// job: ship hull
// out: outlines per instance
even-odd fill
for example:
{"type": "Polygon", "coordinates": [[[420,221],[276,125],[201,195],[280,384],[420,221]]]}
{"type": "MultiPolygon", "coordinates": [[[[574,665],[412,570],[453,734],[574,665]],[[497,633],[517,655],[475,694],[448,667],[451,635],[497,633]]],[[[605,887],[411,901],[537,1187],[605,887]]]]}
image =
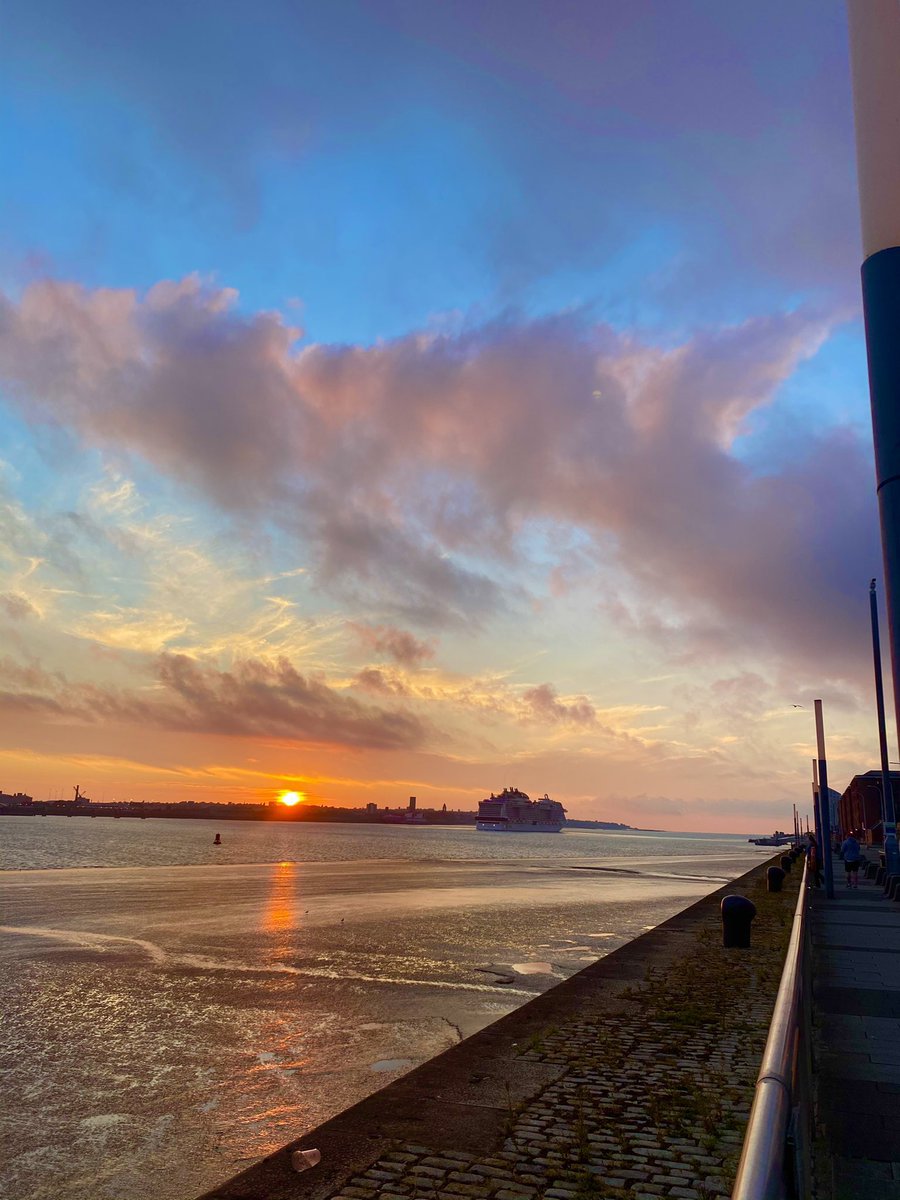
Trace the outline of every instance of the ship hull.
{"type": "Polygon", "coordinates": [[[556,833],[561,832],[562,828],[560,824],[540,823],[525,823],[501,821],[491,821],[477,821],[476,829],[480,831],[495,832],[532,833],[556,833]]]}

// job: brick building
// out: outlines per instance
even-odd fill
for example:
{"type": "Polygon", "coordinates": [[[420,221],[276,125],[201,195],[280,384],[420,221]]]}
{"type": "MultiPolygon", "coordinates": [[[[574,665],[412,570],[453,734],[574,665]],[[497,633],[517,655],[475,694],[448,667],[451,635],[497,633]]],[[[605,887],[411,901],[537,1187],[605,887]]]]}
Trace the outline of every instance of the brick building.
{"type": "MultiPolygon", "coordinates": [[[[861,834],[861,840],[869,844],[883,844],[882,815],[882,779],[880,770],[872,770],[854,777],[841,796],[839,806],[840,822],[843,833],[856,832],[861,834]]],[[[900,771],[890,771],[890,778],[896,808],[900,800],[900,771]]]]}

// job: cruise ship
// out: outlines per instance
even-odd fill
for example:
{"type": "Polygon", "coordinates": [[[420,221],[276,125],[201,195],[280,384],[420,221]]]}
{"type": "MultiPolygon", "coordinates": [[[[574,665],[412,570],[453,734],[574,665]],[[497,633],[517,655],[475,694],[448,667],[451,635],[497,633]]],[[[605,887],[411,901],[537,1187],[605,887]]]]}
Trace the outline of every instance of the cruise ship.
{"type": "Polygon", "coordinates": [[[547,794],[535,801],[531,801],[528,795],[514,787],[507,787],[498,795],[492,794],[480,802],[476,830],[495,832],[536,832],[540,833],[559,832],[565,823],[565,810],[562,804],[549,798],[547,794]]]}

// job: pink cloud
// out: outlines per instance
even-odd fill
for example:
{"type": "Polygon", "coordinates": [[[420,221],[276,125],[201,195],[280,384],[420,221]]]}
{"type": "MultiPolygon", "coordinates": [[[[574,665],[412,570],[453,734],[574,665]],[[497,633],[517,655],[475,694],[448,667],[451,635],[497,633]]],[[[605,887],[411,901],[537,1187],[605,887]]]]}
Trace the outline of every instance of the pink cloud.
{"type": "Polygon", "coordinates": [[[547,682],[527,690],[522,695],[527,719],[548,723],[555,723],[573,726],[588,726],[596,724],[597,718],[595,707],[583,696],[567,701],[560,700],[554,687],[547,682]]]}
{"type": "Polygon", "coordinates": [[[321,681],[302,675],[285,658],[272,662],[245,659],[226,671],[179,654],[163,654],[149,665],[159,687],[156,691],[118,689],[92,684],[71,685],[60,673],[49,673],[38,666],[23,667],[8,659],[0,660],[0,706],[16,712],[29,711],[57,720],[78,723],[121,722],[183,732],[280,739],[299,744],[341,745],[371,749],[414,749],[426,741],[426,727],[418,717],[400,709],[364,704],[321,681]]]}
{"type": "Polygon", "coordinates": [[[363,690],[383,695],[407,695],[409,690],[402,682],[379,668],[369,667],[359,671],[354,678],[354,684],[363,690]]]}
{"type": "Polygon", "coordinates": [[[384,625],[372,626],[357,622],[348,623],[364,647],[378,654],[383,655],[406,667],[415,667],[427,660],[433,659],[435,655],[434,643],[417,638],[407,631],[384,625]]]}
{"type": "MultiPolygon", "coordinates": [[[[732,441],[827,334],[829,321],[801,310],[707,331],[672,349],[647,345],[570,315],[533,322],[500,321],[454,334],[417,334],[369,348],[294,345],[294,334],[277,315],[238,313],[232,293],[189,279],[138,295],[45,283],[30,287],[19,302],[0,301],[0,372],[28,419],[67,423],[86,443],[132,452],[242,519],[277,523],[308,544],[319,582],[373,612],[389,612],[421,626],[464,625],[528,601],[514,570],[526,562],[529,524],[578,530],[593,543],[597,560],[615,566],[629,596],[608,596],[619,617],[682,653],[726,655],[734,645],[812,663],[826,643],[838,672],[856,673],[863,634],[854,589],[878,570],[879,555],[869,449],[848,429],[812,431],[804,456],[760,474],[735,455],[732,441]]],[[[378,650],[401,661],[427,644],[383,633],[378,650]]]]}

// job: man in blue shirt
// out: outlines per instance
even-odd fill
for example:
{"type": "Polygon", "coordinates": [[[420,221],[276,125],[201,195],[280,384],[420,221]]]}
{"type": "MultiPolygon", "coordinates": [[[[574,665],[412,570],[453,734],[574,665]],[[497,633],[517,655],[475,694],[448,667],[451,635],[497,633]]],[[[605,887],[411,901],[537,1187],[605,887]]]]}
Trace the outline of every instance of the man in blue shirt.
{"type": "Polygon", "coordinates": [[[851,888],[858,888],[858,874],[861,861],[861,851],[859,841],[850,833],[841,845],[840,850],[845,866],[847,886],[851,888]]]}

